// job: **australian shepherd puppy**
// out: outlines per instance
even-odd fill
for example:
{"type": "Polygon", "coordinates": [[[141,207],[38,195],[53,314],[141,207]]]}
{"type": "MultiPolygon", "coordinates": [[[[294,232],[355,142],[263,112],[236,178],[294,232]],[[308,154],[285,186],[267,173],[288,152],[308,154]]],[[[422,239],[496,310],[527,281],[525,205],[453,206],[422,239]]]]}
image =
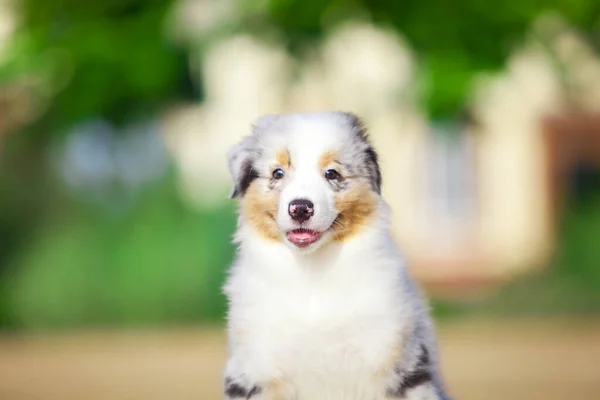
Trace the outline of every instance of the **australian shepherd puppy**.
{"type": "Polygon", "coordinates": [[[347,112],[263,116],[256,122],[251,133],[229,152],[229,166],[235,185],[232,196],[240,200],[238,229],[234,239],[240,248],[224,289],[229,301],[228,326],[230,353],[225,372],[225,399],[282,400],[379,400],[388,399],[433,400],[446,399],[438,370],[434,332],[428,309],[419,291],[408,275],[402,258],[390,234],[390,210],[380,194],[382,181],[376,153],[368,141],[365,129],[357,117],[347,112]]]}

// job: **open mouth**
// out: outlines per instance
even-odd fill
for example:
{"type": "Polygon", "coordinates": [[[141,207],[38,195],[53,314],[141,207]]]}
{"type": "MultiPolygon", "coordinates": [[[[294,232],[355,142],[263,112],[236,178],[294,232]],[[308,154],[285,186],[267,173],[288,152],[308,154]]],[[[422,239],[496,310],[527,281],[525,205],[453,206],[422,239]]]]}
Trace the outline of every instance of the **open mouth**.
{"type": "Polygon", "coordinates": [[[287,239],[293,244],[298,247],[304,248],[319,240],[321,236],[321,233],[313,230],[301,228],[299,229],[295,229],[287,232],[287,239]]]}

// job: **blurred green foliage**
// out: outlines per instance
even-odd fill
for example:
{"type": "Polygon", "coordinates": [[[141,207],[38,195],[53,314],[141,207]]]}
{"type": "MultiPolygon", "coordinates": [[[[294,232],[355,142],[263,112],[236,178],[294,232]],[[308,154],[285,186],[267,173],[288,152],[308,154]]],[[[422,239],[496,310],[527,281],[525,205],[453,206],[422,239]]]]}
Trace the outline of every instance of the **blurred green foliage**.
{"type": "Polygon", "coordinates": [[[105,324],[132,325],[148,325],[173,322],[207,321],[221,319],[225,305],[221,289],[227,265],[232,261],[234,252],[230,239],[235,222],[233,209],[228,207],[200,213],[192,211],[181,201],[170,178],[144,188],[137,201],[122,212],[95,209],[82,199],[72,199],[64,210],[45,222],[27,244],[27,249],[14,257],[4,277],[5,307],[0,325],[39,328],[105,324]]]}
{"type": "MultiPolygon", "coordinates": [[[[10,61],[0,66],[0,83],[24,75],[34,75],[44,81],[44,95],[53,97],[44,115],[53,124],[67,124],[75,120],[99,114],[115,121],[150,112],[172,98],[194,94],[187,68],[185,49],[178,48],[165,36],[166,19],[175,4],[175,0],[105,0],[92,3],[73,0],[23,0],[16,3],[22,24],[10,50],[10,61]]],[[[262,36],[276,32],[283,37],[292,53],[300,54],[304,48],[321,39],[327,30],[336,24],[352,18],[367,18],[379,24],[393,27],[403,34],[416,52],[427,83],[422,101],[433,118],[453,117],[463,109],[473,76],[477,73],[501,68],[510,52],[520,43],[536,18],[544,12],[556,12],[576,27],[596,45],[600,44],[600,2],[593,0],[514,0],[492,4],[482,0],[443,1],[343,0],[276,0],[253,2],[237,0],[243,12],[238,28],[262,36]]]]}
{"type": "MultiPolygon", "coordinates": [[[[348,0],[271,0],[266,3],[266,13],[249,13],[246,22],[249,28],[259,33],[265,30],[264,26],[270,23],[283,33],[291,49],[298,50],[308,42],[320,39],[327,28],[348,18],[368,18],[378,24],[394,27],[406,37],[410,45],[416,50],[420,65],[424,70],[428,84],[423,101],[426,108],[434,118],[453,118],[465,105],[465,100],[474,74],[501,68],[507,57],[522,41],[534,21],[542,12],[551,11],[559,13],[583,33],[600,44],[600,3],[596,0],[514,0],[491,3],[485,0],[438,1],[348,0]]],[[[256,9],[247,1],[249,11],[256,9]]]]}
{"type": "Polygon", "coordinates": [[[83,119],[98,115],[117,122],[153,112],[173,98],[179,98],[190,89],[187,83],[187,64],[185,52],[168,41],[165,32],[165,20],[174,2],[170,0],[105,0],[94,2],[83,2],[75,0],[23,0],[15,3],[20,20],[20,26],[10,47],[8,56],[0,69],[0,82],[22,79],[33,78],[37,81],[37,95],[47,102],[47,107],[33,131],[46,136],[51,132],[59,134],[61,128],[83,119]]]}
{"type": "Polygon", "coordinates": [[[200,215],[175,202],[176,192],[172,178],[162,187],[163,197],[149,195],[139,207],[113,221],[92,203],[73,198],[49,164],[50,148],[72,125],[93,117],[105,118],[117,124],[147,117],[160,110],[170,101],[189,97],[194,94],[189,78],[186,50],[173,45],[165,34],[165,22],[174,2],[169,0],[104,0],[96,2],[82,2],[74,0],[23,0],[13,3],[19,25],[7,47],[0,64],[0,87],[15,86],[28,91],[30,106],[37,110],[33,120],[17,133],[6,137],[0,160],[0,325],[35,326],[72,325],[113,320],[155,320],[167,314],[174,318],[190,318],[194,312],[205,317],[219,313],[220,307],[206,307],[203,296],[218,300],[215,289],[186,288],[174,283],[181,276],[173,273],[169,258],[190,274],[183,279],[188,285],[203,285],[210,273],[219,273],[220,269],[205,271],[199,269],[214,257],[220,267],[227,263],[217,258],[230,254],[227,234],[203,239],[210,246],[213,240],[223,240],[213,246],[217,251],[176,253],[176,246],[197,248],[198,234],[214,217],[200,215]],[[158,305],[171,289],[171,304],[158,305]],[[176,231],[180,220],[187,222],[181,233],[176,231]],[[186,310],[185,305],[196,304],[194,311],[186,310]],[[197,257],[186,262],[175,257],[197,257]],[[196,298],[181,302],[193,292],[196,298]],[[152,227],[153,221],[165,225],[152,227]],[[180,243],[182,234],[188,239],[180,243]],[[192,222],[199,224],[192,230],[192,222]],[[144,317],[150,311],[152,318],[144,317]]]}

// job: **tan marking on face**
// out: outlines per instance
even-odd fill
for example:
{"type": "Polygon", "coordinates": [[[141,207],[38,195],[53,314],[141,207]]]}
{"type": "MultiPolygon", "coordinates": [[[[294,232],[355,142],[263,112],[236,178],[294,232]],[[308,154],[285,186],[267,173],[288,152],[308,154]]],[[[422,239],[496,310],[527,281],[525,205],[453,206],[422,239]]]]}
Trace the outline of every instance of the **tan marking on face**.
{"type": "Polygon", "coordinates": [[[338,152],[333,150],[329,150],[320,156],[318,165],[320,170],[323,170],[335,162],[339,158],[339,154],[338,152]]]}
{"type": "Polygon", "coordinates": [[[284,167],[289,168],[291,164],[291,161],[289,151],[286,149],[282,149],[277,152],[276,157],[276,161],[278,165],[284,167]]]}
{"type": "Polygon", "coordinates": [[[275,220],[278,207],[278,193],[272,191],[268,191],[264,189],[259,180],[254,180],[250,185],[246,193],[241,201],[241,212],[248,224],[255,228],[260,234],[269,239],[280,241],[281,237],[277,224],[275,220]]]}
{"type": "Polygon", "coordinates": [[[341,192],[335,195],[334,200],[335,206],[339,214],[332,226],[335,241],[343,241],[359,233],[362,229],[373,216],[377,206],[377,200],[376,196],[370,189],[368,182],[362,181],[354,184],[349,190],[341,192]]]}

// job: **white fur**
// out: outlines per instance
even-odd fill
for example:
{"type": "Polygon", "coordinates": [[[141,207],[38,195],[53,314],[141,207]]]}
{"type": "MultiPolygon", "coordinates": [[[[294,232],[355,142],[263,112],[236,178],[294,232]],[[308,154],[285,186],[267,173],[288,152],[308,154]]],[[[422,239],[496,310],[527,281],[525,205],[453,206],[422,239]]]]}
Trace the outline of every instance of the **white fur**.
{"type": "MultiPolygon", "coordinates": [[[[286,241],[275,242],[260,235],[240,217],[236,240],[239,244],[237,259],[231,268],[225,291],[229,300],[228,326],[230,354],[224,375],[249,388],[257,384],[262,390],[251,399],[311,400],[387,400],[386,393],[399,379],[394,367],[410,369],[416,364],[421,346],[426,345],[430,353],[434,382],[408,391],[405,398],[412,400],[444,399],[436,363],[436,348],[431,320],[419,291],[408,277],[403,260],[389,233],[389,209],[383,199],[378,197],[377,211],[372,221],[357,234],[341,243],[324,236],[308,250],[301,251],[286,241]],[[399,350],[397,359],[392,359],[394,348],[399,350]],[[278,387],[276,394],[270,387],[275,381],[278,387]]],[[[296,197],[307,198],[315,203],[315,218],[309,222],[311,229],[325,231],[337,216],[333,200],[333,192],[316,167],[319,155],[335,146],[352,146],[355,139],[338,124],[332,114],[311,114],[291,117],[272,134],[259,136],[261,148],[275,149],[284,144],[289,149],[294,168],[281,190],[277,224],[283,233],[295,226],[287,212],[287,204],[296,197]]],[[[271,159],[258,159],[256,168],[269,170],[271,159]]]]}

